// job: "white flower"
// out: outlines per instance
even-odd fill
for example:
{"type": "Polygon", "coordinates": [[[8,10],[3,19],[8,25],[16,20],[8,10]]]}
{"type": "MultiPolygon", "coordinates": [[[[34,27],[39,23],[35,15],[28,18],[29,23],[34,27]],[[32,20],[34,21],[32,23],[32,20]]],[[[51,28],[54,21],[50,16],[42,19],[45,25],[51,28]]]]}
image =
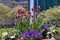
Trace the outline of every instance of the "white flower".
{"type": "Polygon", "coordinates": [[[8,32],[3,32],[5,33],[2,33],[3,38],[4,37],[8,35],[8,32]]]}
{"type": "Polygon", "coordinates": [[[50,34],[52,32],[47,32],[47,34],[50,34]]]}
{"type": "Polygon", "coordinates": [[[22,17],[25,18],[25,16],[22,17]]]}
{"type": "Polygon", "coordinates": [[[15,36],[10,36],[10,38],[15,38],[15,36]]]}
{"type": "Polygon", "coordinates": [[[51,26],[53,27],[50,27],[50,30],[54,29],[55,26],[51,26]]]}
{"type": "Polygon", "coordinates": [[[23,37],[21,37],[21,40],[23,40],[23,37]]]}
{"type": "Polygon", "coordinates": [[[55,30],[51,31],[53,32],[57,31],[55,30]]]}

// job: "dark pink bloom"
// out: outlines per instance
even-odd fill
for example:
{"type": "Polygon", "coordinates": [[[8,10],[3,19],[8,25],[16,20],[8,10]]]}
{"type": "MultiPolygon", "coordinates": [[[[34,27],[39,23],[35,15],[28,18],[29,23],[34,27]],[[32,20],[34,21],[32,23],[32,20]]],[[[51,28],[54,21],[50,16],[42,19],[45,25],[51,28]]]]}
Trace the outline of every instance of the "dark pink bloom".
{"type": "Polygon", "coordinates": [[[16,16],[17,19],[21,17],[20,16],[16,16]]]}
{"type": "Polygon", "coordinates": [[[40,11],[41,7],[39,5],[38,7],[34,6],[32,9],[32,11],[39,13],[38,12],[40,11]]]}
{"type": "Polygon", "coordinates": [[[19,14],[15,14],[16,19],[17,18],[20,18],[20,15],[19,14]]]}
{"type": "Polygon", "coordinates": [[[32,8],[37,9],[37,7],[35,6],[32,8]]]}
{"type": "Polygon", "coordinates": [[[19,13],[17,14],[23,14],[24,12],[24,10],[20,9],[19,8],[17,12],[19,13]]]}
{"type": "Polygon", "coordinates": [[[31,14],[30,10],[29,12],[28,10],[28,14],[31,14]]]}
{"type": "Polygon", "coordinates": [[[32,9],[32,11],[36,11],[37,7],[35,5],[32,9]]]}
{"type": "Polygon", "coordinates": [[[39,11],[37,8],[36,12],[38,13],[39,11]]]}

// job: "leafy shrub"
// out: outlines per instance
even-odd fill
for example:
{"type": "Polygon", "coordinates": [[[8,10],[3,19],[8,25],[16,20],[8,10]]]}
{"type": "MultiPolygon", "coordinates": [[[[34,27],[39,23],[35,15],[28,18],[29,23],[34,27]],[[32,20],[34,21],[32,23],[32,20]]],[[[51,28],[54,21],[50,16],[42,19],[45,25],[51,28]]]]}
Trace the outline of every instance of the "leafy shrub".
{"type": "Polygon", "coordinates": [[[54,6],[54,7],[42,12],[38,15],[38,18],[43,20],[44,22],[49,21],[54,19],[55,20],[60,20],[60,13],[59,9],[60,11],[60,6],[54,6]]]}
{"type": "Polygon", "coordinates": [[[4,17],[3,16],[5,17],[8,12],[10,12],[10,8],[9,7],[4,5],[5,4],[0,3],[0,17],[4,17]]]}
{"type": "Polygon", "coordinates": [[[5,4],[0,3],[0,21],[4,21],[2,19],[8,16],[5,14],[9,14],[7,13],[10,12],[10,8],[9,7],[4,5],[5,4]]]}

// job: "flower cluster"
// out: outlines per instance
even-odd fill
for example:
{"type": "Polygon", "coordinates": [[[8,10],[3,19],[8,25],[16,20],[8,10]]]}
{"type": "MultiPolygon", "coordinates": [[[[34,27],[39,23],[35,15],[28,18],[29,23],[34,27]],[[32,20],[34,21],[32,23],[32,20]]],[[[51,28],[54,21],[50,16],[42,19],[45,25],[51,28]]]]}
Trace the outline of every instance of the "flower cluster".
{"type": "MultiPolygon", "coordinates": [[[[23,11],[25,10],[19,9],[18,8],[17,12],[14,13],[14,15],[17,19],[21,17],[23,17],[23,18],[27,16],[25,12],[23,11]]],[[[27,12],[30,16],[31,12],[30,11],[27,12]]]]}
{"type": "Polygon", "coordinates": [[[40,31],[36,30],[29,30],[25,32],[22,32],[21,36],[24,37],[38,37],[42,36],[42,33],[40,31]]]}
{"type": "Polygon", "coordinates": [[[38,7],[34,6],[32,9],[33,12],[37,12],[38,13],[40,11],[41,7],[39,5],[38,7]]]}
{"type": "Polygon", "coordinates": [[[44,24],[40,27],[43,29],[48,29],[48,26],[44,24]]]}

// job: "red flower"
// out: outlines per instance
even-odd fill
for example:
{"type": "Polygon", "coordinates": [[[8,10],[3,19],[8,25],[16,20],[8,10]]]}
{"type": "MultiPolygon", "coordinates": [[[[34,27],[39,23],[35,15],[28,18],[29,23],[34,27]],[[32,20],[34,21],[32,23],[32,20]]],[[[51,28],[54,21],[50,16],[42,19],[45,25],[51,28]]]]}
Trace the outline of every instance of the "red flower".
{"type": "Polygon", "coordinates": [[[34,11],[34,8],[32,8],[32,11],[34,11]]]}
{"type": "Polygon", "coordinates": [[[17,12],[19,13],[17,14],[23,14],[24,12],[24,10],[20,9],[19,8],[17,12]]]}
{"type": "Polygon", "coordinates": [[[21,17],[20,16],[16,16],[17,19],[21,17]]]}
{"type": "Polygon", "coordinates": [[[36,11],[37,9],[37,7],[35,5],[32,9],[32,11],[36,11]]]}
{"type": "Polygon", "coordinates": [[[15,14],[16,19],[17,18],[20,18],[20,15],[19,14],[15,14]]]}
{"type": "Polygon", "coordinates": [[[30,10],[29,12],[28,10],[28,14],[31,14],[30,10]]]}
{"type": "Polygon", "coordinates": [[[39,11],[37,8],[36,12],[38,13],[39,11]]]}
{"type": "Polygon", "coordinates": [[[39,5],[38,8],[35,6],[32,8],[32,12],[33,11],[38,13],[40,11],[41,7],[39,5]]]}
{"type": "Polygon", "coordinates": [[[37,9],[37,7],[35,6],[32,8],[37,9]]]}

